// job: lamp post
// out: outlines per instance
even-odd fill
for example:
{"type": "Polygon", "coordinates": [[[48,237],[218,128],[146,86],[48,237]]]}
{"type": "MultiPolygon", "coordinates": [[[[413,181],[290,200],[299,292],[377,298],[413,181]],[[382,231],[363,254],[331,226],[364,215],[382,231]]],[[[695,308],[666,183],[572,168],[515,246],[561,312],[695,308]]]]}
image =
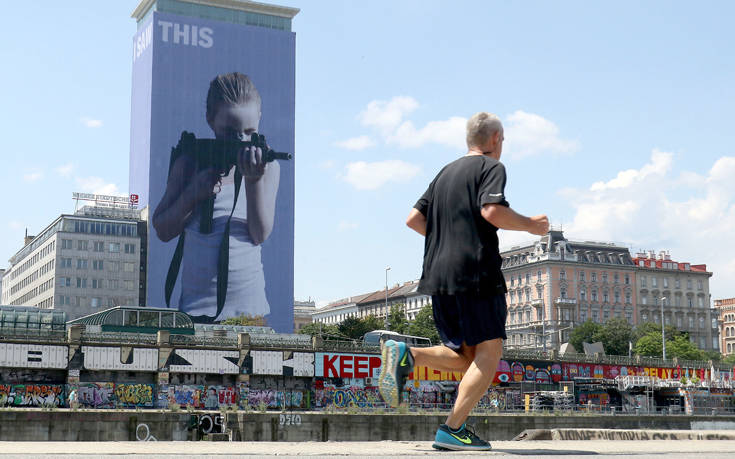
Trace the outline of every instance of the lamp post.
{"type": "Polygon", "coordinates": [[[661,301],[661,314],[662,336],[662,348],[663,352],[662,355],[664,362],[666,359],[666,353],[665,334],[664,313],[664,303],[667,298],[662,296],[661,301]]]}
{"type": "Polygon", "coordinates": [[[388,272],[391,268],[389,266],[385,268],[385,316],[384,325],[386,330],[390,329],[389,328],[389,319],[388,314],[389,316],[388,305],[388,272]]]}

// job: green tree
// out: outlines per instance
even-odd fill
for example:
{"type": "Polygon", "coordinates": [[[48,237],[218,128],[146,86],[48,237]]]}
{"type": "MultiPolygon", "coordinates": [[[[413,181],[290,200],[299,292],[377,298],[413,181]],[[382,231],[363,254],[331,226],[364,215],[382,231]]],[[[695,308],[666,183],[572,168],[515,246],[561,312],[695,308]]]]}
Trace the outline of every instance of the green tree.
{"type": "Polygon", "coordinates": [[[402,334],[406,334],[408,329],[409,325],[404,312],[405,306],[402,304],[392,305],[388,318],[389,322],[389,330],[402,334]]]}
{"type": "Polygon", "coordinates": [[[636,342],[634,346],[634,350],[635,354],[643,356],[660,357],[662,356],[662,344],[661,333],[660,332],[650,332],[645,335],[640,337],[636,342]]]}
{"type": "Polygon", "coordinates": [[[729,365],[734,365],[735,367],[735,354],[730,354],[728,355],[722,359],[722,362],[729,365]]]}
{"type": "Polygon", "coordinates": [[[255,326],[265,326],[265,321],[264,316],[260,316],[240,315],[240,316],[228,318],[220,322],[221,324],[228,325],[255,326]]]}
{"type": "Polygon", "coordinates": [[[343,340],[347,338],[341,334],[337,325],[331,324],[325,324],[314,322],[303,327],[298,333],[314,336],[321,336],[325,340],[343,340]]]}
{"type": "Polygon", "coordinates": [[[570,335],[569,341],[577,352],[583,353],[583,347],[582,343],[585,342],[591,343],[592,342],[600,341],[600,334],[603,326],[590,320],[587,321],[574,328],[570,335]]]}
{"type": "Polygon", "coordinates": [[[703,360],[710,360],[714,362],[720,362],[724,359],[721,353],[717,351],[708,351],[702,350],[703,356],[703,360]]]}
{"type": "Polygon", "coordinates": [[[363,319],[361,319],[354,317],[349,317],[339,324],[338,327],[340,333],[345,336],[352,339],[361,339],[368,332],[382,328],[382,324],[380,320],[371,315],[363,319]]]}
{"type": "Polygon", "coordinates": [[[611,355],[627,355],[629,348],[629,342],[631,342],[633,337],[633,328],[625,319],[619,318],[614,318],[607,321],[601,329],[590,337],[595,341],[602,341],[606,354],[611,355]]]}
{"type": "Polygon", "coordinates": [[[676,357],[689,360],[705,360],[705,354],[699,349],[686,337],[682,335],[677,335],[671,340],[666,339],[667,358],[671,358],[676,357]]]}
{"type": "Polygon", "coordinates": [[[440,342],[440,338],[434,322],[432,306],[430,304],[421,308],[413,321],[410,325],[408,331],[410,335],[429,338],[433,344],[437,344],[440,342]]]}
{"type": "MultiPolygon", "coordinates": [[[[633,333],[633,342],[638,341],[640,338],[653,332],[658,333],[660,339],[661,331],[661,326],[655,323],[651,322],[646,322],[641,324],[636,327],[633,333]]],[[[672,326],[668,325],[665,328],[665,330],[667,339],[672,338],[679,335],[686,335],[688,338],[688,334],[679,330],[672,326]]]]}

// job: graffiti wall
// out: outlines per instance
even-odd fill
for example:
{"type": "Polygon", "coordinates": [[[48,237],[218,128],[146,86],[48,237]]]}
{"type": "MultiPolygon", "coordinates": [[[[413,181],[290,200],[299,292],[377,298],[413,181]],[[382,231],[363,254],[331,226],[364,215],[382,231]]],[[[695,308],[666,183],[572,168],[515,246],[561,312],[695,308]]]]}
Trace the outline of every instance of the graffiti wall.
{"type": "Polygon", "coordinates": [[[65,394],[64,385],[36,384],[22,384],[12,385],[0,384],[0,406],[5,407],[47,407],[51,406],[58,407],[64,406],[65,394]]]}
{"type": "Polygon", "coordinates": [[[77,399],[81,406],[93,408],[115,408],[115,392],[114,383],[108,382],[101,382],[99,383],[80,383],[78,387],[78,392],[77,399]]]}
{"type": "Polygon", "coordinates": [[[340,388],[324,387],[326,388],[314,390],[314,408],[330,408],[328,407],[343,408],[355,407],[360,408],[372,408],[378,406],[383,406],[383,401],[376,388],[370,387],[346,387],[340,388]]]}
{"type": "Polygon", "coordinates": [[[118,407],[154,407],[154,384],[148,384],[120,383],[115,385],[114,390],[115,397],[118,407]]]}

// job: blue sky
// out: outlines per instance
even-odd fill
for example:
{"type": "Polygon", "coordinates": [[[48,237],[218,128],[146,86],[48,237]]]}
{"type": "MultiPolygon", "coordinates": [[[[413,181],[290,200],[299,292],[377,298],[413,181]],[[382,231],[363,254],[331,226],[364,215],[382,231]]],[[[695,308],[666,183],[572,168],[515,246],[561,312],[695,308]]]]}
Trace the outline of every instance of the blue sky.
{"type": "MultiPolygon", "coordinates": [[[[509,175],[506,193],[513,208],[525,214],[546,213],[571,239],[619,242],[635,250],[669,250],[674,260],[709,265],[712,298],[735,297],[735,252],[731,240],[735,232],[735,106],[734,7],[733,2],[635,2],[383,1],[283,1],[277,3],[301,8],[292,25],[297,35],[295,296],[324,302],[384,287],[386,265],[390,284],[419,278],[423,242],[403,225],[409,210],[441,166],[463,154],[463,121],[477,111],[497,112],[506,126],[504,162],[509,175]]],[[[133,21],[129,16],[139,1],[34,2],[8,5],[0,54],[5,70],[0,73],[2,153],[0,191],[4,196],[0,226],[0,260],[6,260],[20,248],[25,228],[36,234],[59,214],[73,212],[72,190],[127,194],[133,21]]],[[[501,246],[533,239],[530,235],[502,233],[501,246]]]]}

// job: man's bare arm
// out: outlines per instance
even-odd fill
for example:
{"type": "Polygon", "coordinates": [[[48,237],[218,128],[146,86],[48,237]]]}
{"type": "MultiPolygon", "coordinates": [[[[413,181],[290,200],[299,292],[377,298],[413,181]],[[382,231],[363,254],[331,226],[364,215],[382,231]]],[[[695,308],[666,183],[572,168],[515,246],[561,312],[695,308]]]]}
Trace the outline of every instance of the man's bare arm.
{"type": "Polygon", "coordinates": [[[481,214],[484,219],[498,228],[509,230],[526,231],[532,234],[543,236],[549,231],[548,219],[545,214],[532,217],[526,217],[517,213],[509,207],[498,204],[487,204],[482,207],[481,214]]]}
{"type": "Polygon", "coordinates": [[[412,208],[406,222],[407,226],[423,236],[427,235],[426,234],[426,217],[420,212],[416,209],[412,208]]]}

